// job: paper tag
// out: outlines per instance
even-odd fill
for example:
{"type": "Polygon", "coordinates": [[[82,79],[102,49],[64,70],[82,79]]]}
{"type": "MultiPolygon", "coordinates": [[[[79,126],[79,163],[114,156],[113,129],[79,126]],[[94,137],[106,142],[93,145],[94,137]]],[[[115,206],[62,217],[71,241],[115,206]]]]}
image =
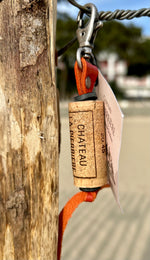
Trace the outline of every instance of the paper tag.
{"type": "Polygon", "coordinates": [[[121,145],[123,121],[124,116],[122,112],[114,94],[111,88],[108,83],[104,78],[100,71],[98,73],[98,80],[99,84],[96,88],[98,99],[104,101],[105,113],[106,134],[107,154],[107,166],[108,176],[112,191],[119,206],[120,207],[118,184],[118,176],[119,160],[121,145]]]}

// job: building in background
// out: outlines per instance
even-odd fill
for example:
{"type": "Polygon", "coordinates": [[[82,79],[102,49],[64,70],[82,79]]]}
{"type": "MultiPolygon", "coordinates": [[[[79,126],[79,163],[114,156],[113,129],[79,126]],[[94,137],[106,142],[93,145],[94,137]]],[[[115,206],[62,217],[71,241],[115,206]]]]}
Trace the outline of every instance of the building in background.
{"type": "Polygon", "coordinates": [[[98,56],[97,58],[98,62],[98,64],[104,76],[109,82],[114,81],[116,81],[117,77],[120,76],[125,76],[127,74],[127,70],[128,70],[126,61],[122,60],[121,61],[116,53],[101,52],[98,56]]]}
{"type": "Polygon", "coordinates": [[[126,98],[139,99],[139,98],[148,99],[150,98],[150,75],[145,76],[143,77],[131,76],[127,76],[128,70],[128,65],[126,61],[122,60],[121,61],[116,53],[101,52],[98,56],[97,58],[99,67],[102,73],[108,82],[115,82],[116,86],[121,90],[123,91],[124,95],[126,98]]]}

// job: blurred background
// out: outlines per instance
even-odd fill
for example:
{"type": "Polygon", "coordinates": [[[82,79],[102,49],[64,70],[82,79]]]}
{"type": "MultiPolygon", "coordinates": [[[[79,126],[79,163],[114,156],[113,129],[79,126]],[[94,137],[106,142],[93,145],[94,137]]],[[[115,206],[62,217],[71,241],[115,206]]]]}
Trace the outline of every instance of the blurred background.
{"type": "MultiPolygon", "coordinates": [[[[62,260],[137,260],[150,260],[150,148],[150,18],[145,17],[143,18],[135,18],[131,21],[113,22],[104,22],[103,28],[99,30],[95,43],[94,53],[97,59],[98,65],[101,71],[109,83],[115,93],[125,117],[123,130],[121,154],[120,153],[119,181],[120,199],[124,214],[121,213],[115,201],[110,189],[100,192],[98,198],[93,204],[82,204],[73,215],[66,230],[63,241],[62,260]]],[[[59,176],[60,184],[60,210],[71,196],[79,191],[74,187],[72,174],[70,148],[68,116],[68,102],[72,101],[74,96],[77,95],[74,74],[74,65],[78,43],[75,43],[68,51],[59,58],[57,72],[57,81],[60,94],[61,143],[60,160],[59,166],[60,172],[59,176]]],[[[57,40],[57,49],[60,49],[74,37],[77,27],[76,18],[79,10],[66,1],[58,1],[57,40]]],[[[149,8],[149,0],[139,1],[134,1],[105,0],[97,1],[91,0],[97,7],[99,11],[113,11],[117,9],[132,9],[149,8]]],[[[88,1],[77,1],[83,5],[88,1]]]]}

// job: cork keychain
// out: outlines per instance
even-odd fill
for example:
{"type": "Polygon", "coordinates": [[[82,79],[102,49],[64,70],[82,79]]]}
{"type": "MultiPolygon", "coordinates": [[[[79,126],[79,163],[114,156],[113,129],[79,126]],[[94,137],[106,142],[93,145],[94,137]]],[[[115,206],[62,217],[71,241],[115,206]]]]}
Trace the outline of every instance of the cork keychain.
{"type": "Polygon", "coordinates": [[[102,22],[98,21],[98,13],[96,7],[92,4],[88,4],[84,6],[91,9],[91,17],[89,22],[84,26],[83,12],[80,11],[77,18],[78,22],[77,36],[79,43],[79,48],[77,51],[77,60],[74,68],[78,95],[75,99],[75,101],[69,104],[69,115],[70,137],[72,164],[72,168],[74,179],[74,184],[83,191],[94,191],[108,184],[106,161],[106,148],[105,133],[104,110],[104,105],[103,101],[97,100],[97,96],[94,87],[97,83],[98,71],[92,51],[97,31],[102,26],[102,22]]]}
{"type": "Polygon", "coordinates": [[[77,36],[79,44],[79,47],[77,51],[77,59],[74,67],[78,96],[74,97],[74,102],[69,102],[69,116],[70,140],[72,164],[72,168],[75,186],[77,186],[81,191],[74,195],[66,204],[59,215],[58,245],[57,260],[60,260],[63,235],[68,222],[76,208],[83,202],[92,202],[96,199],[98,192],[104,188],[111,187],[107,173],[106,142],[104,107],[104,103],[102,100],[98,100],[95,87],[98,83],[99,70],[98,70],[94,56],[92,52],[97,31],[102,26],[102,22],[99,21],[97,8],[92,4],[87,4],[83,7],[90,9],[91,13],[89,21],[84,26],[84,20],[83,18],[84,12],[80,9],[77,20],[78,22],[77,36]]]}

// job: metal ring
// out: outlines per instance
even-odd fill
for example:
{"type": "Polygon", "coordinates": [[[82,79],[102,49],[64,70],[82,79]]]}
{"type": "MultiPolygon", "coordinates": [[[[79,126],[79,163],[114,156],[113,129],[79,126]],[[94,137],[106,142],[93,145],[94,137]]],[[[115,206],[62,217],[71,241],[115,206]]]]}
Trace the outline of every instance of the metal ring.
{"type": "MultiPolygon", "coordinates": [[[[83,69],[81,58],[83,53],[83,57],[86,56],[86,51],[85,52],[84,48],[78,48],[76,53],[76,57],[77,63],[80,69],[82,70],[82,67],[83,69]]],[[[95,57],[92,52],[90,53],[88,53],[88,58],[88,60],[89,58],[92,64],[97,66],[97,63],[95,57]]],[[[87,57],[84,57],[86,58],[87,58],[87,57]]]]}
{"type": "Polygon", "coordinates": [[[77,50],[76,57],[77,63],[80,69],[82,70],[83,66],[82,65],[81,58],[81,54],[83,50],[81,49],[83,48],[78,48],[77,50]]]}

